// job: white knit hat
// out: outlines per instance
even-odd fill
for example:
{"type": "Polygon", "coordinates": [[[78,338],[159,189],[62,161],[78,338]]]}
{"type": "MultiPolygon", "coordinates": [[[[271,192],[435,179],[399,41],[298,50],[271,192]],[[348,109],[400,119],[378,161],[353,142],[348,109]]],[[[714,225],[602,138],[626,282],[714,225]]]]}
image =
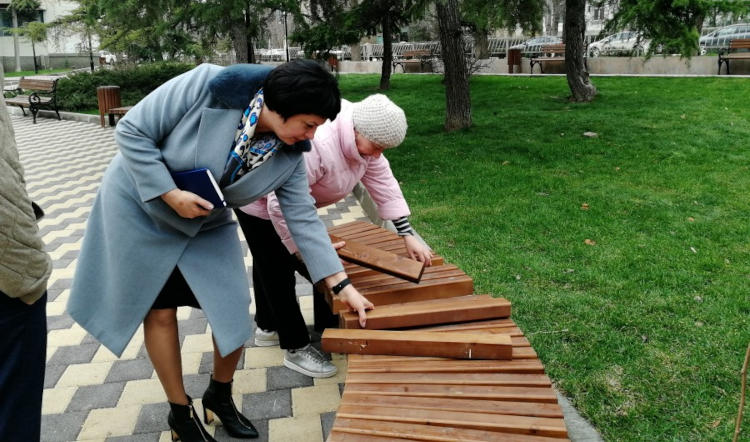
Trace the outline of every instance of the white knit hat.
{"type": "Polygon", "coordinates": [[[385,148],[389,148],[397,146],[404,140],[407,128],[406,118],[403,110],[383,94],[373,94],[363,100],[352,105],[352,118],[355,130],[369,140],[385,148]]]}

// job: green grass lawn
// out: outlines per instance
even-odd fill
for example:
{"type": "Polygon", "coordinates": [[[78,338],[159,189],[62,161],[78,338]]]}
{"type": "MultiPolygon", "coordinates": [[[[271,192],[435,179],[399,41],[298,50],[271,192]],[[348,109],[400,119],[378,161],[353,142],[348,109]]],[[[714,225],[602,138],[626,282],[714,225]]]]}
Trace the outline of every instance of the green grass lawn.
{"type": "Polygon", "coordinates": [[[70,68],[62,68],[58,69],[40,69],[36,74],[33,70],[16,72],[5,72],[5,78],[12,77],[30,76],[39,75],[48,75],[56,73],[65,72],[70,71],[70,68]]]}
{"type": "MultiPolygon", "coordinates": [[[[739,372],[750,337],[750,108],[750,80],[735,78],[594,78],[600,94],[592,104],[568,103],[569,91],[564,77],[476,77],[472,79],[473,128],[444,134],[444,91],[438,76],[394,75],[389,96],[405,109],[410,126],[403,146],[386,153],[411,207],[413,224],[435,250],[474,278],[476,291],[505,297],[513,302],[513,318],[525,332],[556,384],[608,440],[731,440],[740,394],[739,372]],[[582,136],[585,131],[597,132],[595,139],[582,136]]],[[[377,91],[378,75],[348,75],[340,77],[344,97],[354,101],[377,91]]],[[[745,421],[745,438],[750,434],[750,418],[745,421]]]]}

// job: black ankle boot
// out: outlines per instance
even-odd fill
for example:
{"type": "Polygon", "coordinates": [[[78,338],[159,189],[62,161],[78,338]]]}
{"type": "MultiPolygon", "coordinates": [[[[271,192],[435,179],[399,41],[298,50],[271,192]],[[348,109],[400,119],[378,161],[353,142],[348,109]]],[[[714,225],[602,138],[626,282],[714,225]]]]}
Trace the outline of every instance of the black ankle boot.
{"type": "Polygon", "coordinates": [[[170,408],[171,409],[168,418],[168,423],[171,429],[172,439],[174,441],[192,442],[196,441],[209,442],[217,442],[203,427],[192,405],[192,400],[188,395],[188,405],[182,405],[169,402],[170,408]]]}
{"type": "Polygon", "coordinates": [[[238,438],[257,438],[259,434],[253,424],[237,410],[233,401],[231,394],[232,382],[222,383],[217,381],[212,378],[208,388],[203,395],[202,402],[204,413],[204,422],[209,425],[214,419],[214,414],[219,418],[228,434],[233,437],[238,438]]]}

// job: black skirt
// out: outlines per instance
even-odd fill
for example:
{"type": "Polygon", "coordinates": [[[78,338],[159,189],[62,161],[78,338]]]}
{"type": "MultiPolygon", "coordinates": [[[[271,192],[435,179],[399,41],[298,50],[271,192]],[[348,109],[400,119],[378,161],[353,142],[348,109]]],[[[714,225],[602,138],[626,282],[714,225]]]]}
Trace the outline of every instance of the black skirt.
{"type": "Polygon", "coordinates": [[[176,308],[180,306],[188,306],[199,309],[201,308],[194,294],[181,273],[176,266],[150,309],[163,309],[176,308]]]}

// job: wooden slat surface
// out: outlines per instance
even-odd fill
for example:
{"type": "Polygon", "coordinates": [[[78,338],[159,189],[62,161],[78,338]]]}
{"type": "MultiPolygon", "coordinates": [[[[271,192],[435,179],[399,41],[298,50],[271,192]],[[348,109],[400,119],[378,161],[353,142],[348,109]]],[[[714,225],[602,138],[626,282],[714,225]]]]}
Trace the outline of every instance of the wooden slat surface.
{"type": "Polygon", "coordinates": [[[478,400],[508,401],[523,402],[557,403],[557,397],[551,386],[530,386],[476,385],[428,384],[393,383],[363,383],[346,384],[345,392],[371,395],[425,397],[430,398],[460,398],[478,400]]]}
{"type": "Polygon", "coordinates": [[[421,409],[391,407],[369,406],[354,406],[342,404],[337,411],[337,416],[345,418],[380,420],[391,422],[397,422],[425,424],[450,427],[535,435],[562,438],[567,437],[567,432],[563,419],[522,416],[509,416],[505,415],[468,412],[420,410],[421,409]]]}
{"type": "MultiPolygon", "coordinates": [[[[360,288],[354,283],[355,287],[375,305],[383,305],[424,300],[468,295],[473,293],[473,280],[469,277],[465,275],[445,277],[440,279],[424,279],[418,284],[407,282],[372,287],[360,288]]],[[[332,311],[337,313],[348,308],[338,297],[328,295],[327,300],[332,307],[332,311]]]]}
{"type": "Polygon", "coordinates": [[[378,384],[447,385],[455,385],[512,386],[537,387],[551,387],[551,381],[545,374],[494,373],[434,373],[427,376],[417,373],[384,373],[374,376],[370,373],[347,373],[346,385],[359,383],[372,384],[378,384]]]}
{"type": "Polygon", "coordinates": [[[564,439],[479,430],[397,422],[386,422],[377,420],[342,418],[337,418],[331,431],[329,442],[384,440],[411,440],[451,442],[455,441],[476,442],[552,442],[562,441],[564,439]],[[376,439],[367,439],[372,437],[376,439]]]}
{"type": "Polygon", "coordinates": [[[562,418],[563,414],[561,409],[557,404],[507,401],[478,401],[470,399],[454,398],[444,398],[438,401],[431,398],[405,396],[394,396],[372,395],[357,393],[346,392],[342,397],[341,404],[355,406],[375,406],[418,409],[425,410],[460,411],[481,413],[556,418],[562,418]]]}
{"type": "MultiPolygon", "coordinates": [[[[455,297],[386,305],[368,312],[366,329],[385,329],[400,328],[454,322],[469,321],[493,318],[505,318],[510,316],[511,308],[510,302],[502,298],[493,298],[488,295],[470,295],[459,297],[455,297]]],[[[340,328],[360,328],[358,317],[354,312],[343,312],[340,316],[340,328]]]]}
{"type": "Polygon", "coordinates": [[[345,245],[337,250],[338,254],[342,259],[392,275],[413,282],[419,282],[424,268],[424,263],[411,259],[402,257],[397,255],[351,239],[346,239],[330,234],[331,241],[335,243],[341,241],[345,241],[345,245]]]}
{"type": "MultiPolygon", "coordinates": [[[[508,339],[512,360],[464,360],[446,355],[425,356],[350,354],[345,388],[335,422],[329,436],[329,441],[386,441],[409,440],[450,441],[540,441],[565,440],[567,433],[555,392],[540,360],[521,330],[509,317],[511,304],[504,300],[493,301],[507,304],[507,310],[488,311],[498,306],[483,304],[490,296],[469,296],[473,291],[472,279],[456,267],[441,261],[439,265],[425,268],[419,284],[410,283],[357,265],[346,264],[346,270],[356,287],[378,307],[368,313],[368,328],[414,328],[397,332],[408,339],[403,344],[412,354],[426,351],[408,333],[415,333],[435,345],[427,336],[457,336],[466,334],[477,337],[508,339]]],[[[349,241],[356,241],[406,257],[403,240],[393,233],[364,222],[355,222],[329,229],[330,233],[349,241]]],[[[377,348],[380,342],[366,337],[388,331],[352,329],[331,330],[348,340],[355,351],[377,348]]],[[[341,326],[354,327],[356,316],[342,311],[341,326]]],[[[342,310],[343,304],[329,294],[329,302],[336,311],[342,310]]],[[[327,347],[324,333],[324,350],[338,351],[327,347]]]]}
{"type": "Polygon", "coordinates": [[[539,360],[461,360],[413,361],[377,362],[373,363],[353,360],[349,359],[347,372],[352,373],[446,373],[452,372],[495,373],[507,372],[512,373],[544,373],[544,368],[539,360]]]}
{"type": "Polygon", "coordinates": [[[512,355],[512,343],[510,337],[506,335],[499,335],[460,333],[438,333],[415,331],[359,330],[355,329],[347,330],[330,328],[325,330],[321,338],[322,349],[328,352],[343,353],[372,354],[418,356],[436,356],[463,359],[510,359],[512,355]]]}

